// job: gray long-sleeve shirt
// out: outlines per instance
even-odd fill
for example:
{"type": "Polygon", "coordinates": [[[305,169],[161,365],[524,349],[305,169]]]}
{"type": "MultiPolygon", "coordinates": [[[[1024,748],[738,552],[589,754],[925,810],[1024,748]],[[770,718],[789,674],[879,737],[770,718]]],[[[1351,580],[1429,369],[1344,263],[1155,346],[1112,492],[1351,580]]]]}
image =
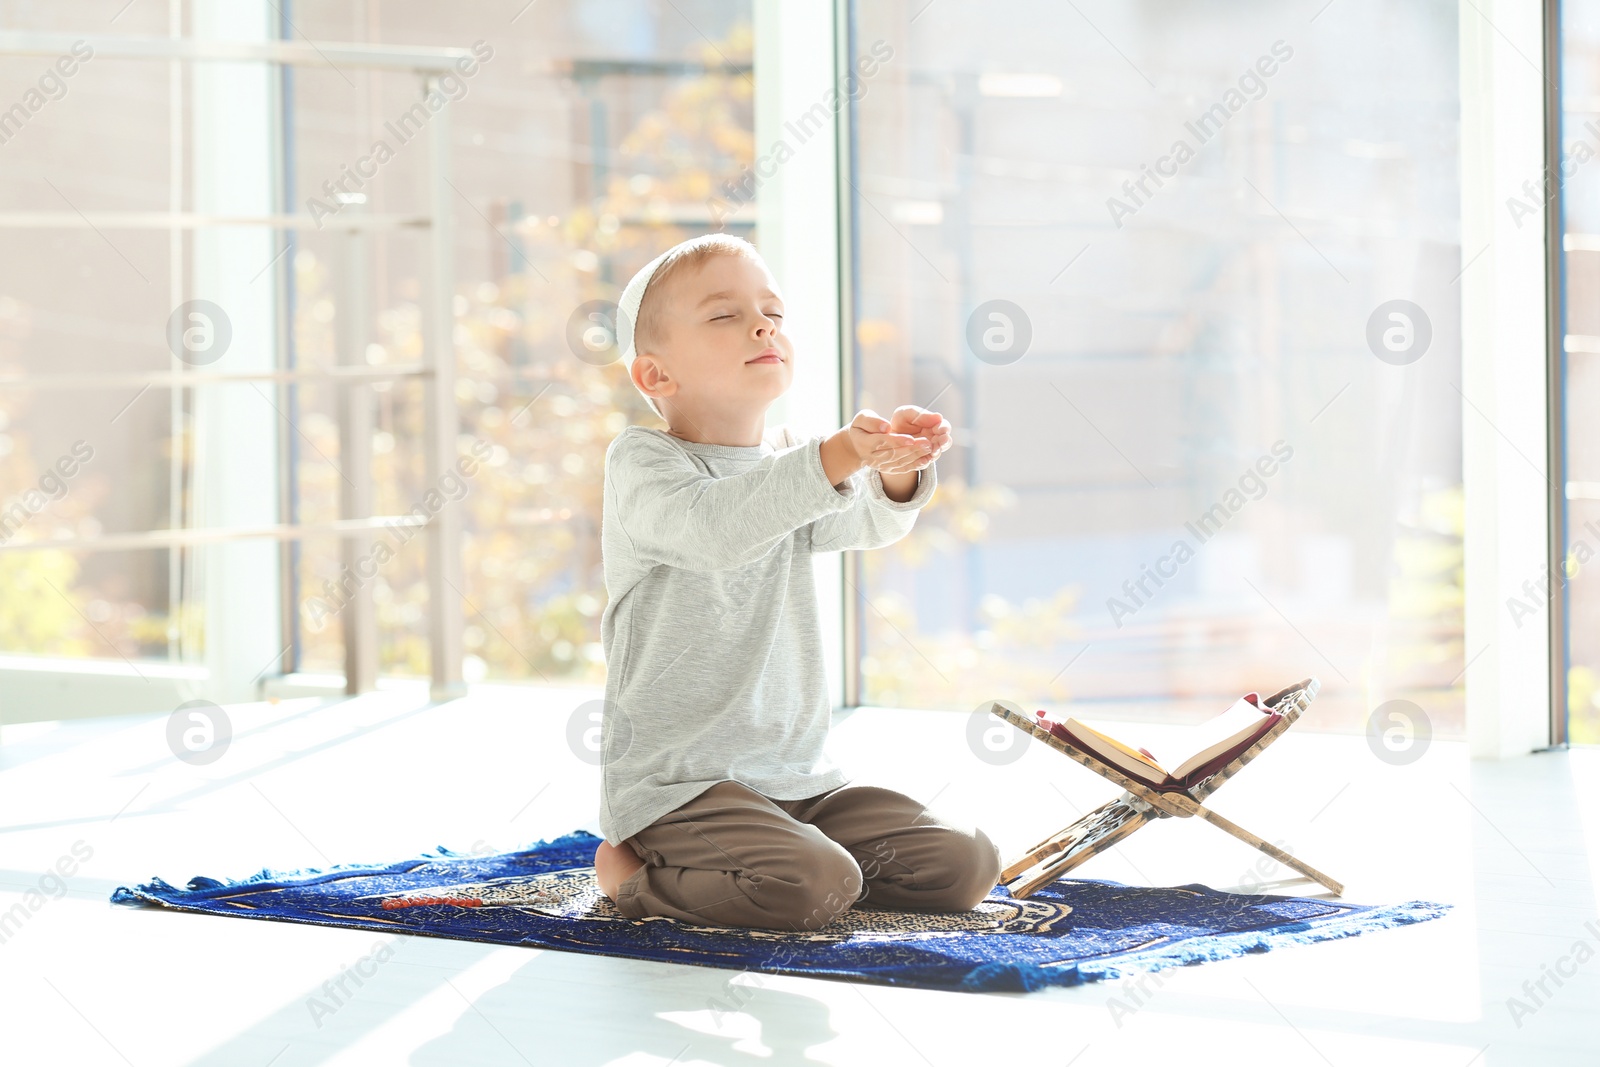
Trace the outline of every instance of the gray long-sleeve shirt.
{"type": "Polygon", "coordinates": [[[824,751],[831,720],[811,559],[812,553],[884,547],[907,534],[936,487],[935,463],[922,470],[915,495],[901,503],[887,497],[878,471],[863,468],[836,490],[821,466],[822,435],[799,437],[785,425],[769,431],[759,446],[731,446],[685,441],[656,428],[627,427],[607,448],[602,513],[602,555],[608,599],[600,620],[607,675],[602,724],[601,831],[614,846],[721,781],[735,780],[772,799],[805,799],[849,782],[824,751]]]}

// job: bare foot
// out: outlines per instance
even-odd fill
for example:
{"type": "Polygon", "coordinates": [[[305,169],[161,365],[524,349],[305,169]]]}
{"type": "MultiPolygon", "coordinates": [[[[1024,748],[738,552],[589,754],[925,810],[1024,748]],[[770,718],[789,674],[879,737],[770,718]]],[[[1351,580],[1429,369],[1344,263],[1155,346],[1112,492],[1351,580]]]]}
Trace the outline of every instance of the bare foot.
{"type": "Polygon", "coordinates": [[[614,902],[620,885],[646,864],[629,846],[613,846],[603,840],[597,849],[594,860],[597,881],[602,892],[614,902]]]}

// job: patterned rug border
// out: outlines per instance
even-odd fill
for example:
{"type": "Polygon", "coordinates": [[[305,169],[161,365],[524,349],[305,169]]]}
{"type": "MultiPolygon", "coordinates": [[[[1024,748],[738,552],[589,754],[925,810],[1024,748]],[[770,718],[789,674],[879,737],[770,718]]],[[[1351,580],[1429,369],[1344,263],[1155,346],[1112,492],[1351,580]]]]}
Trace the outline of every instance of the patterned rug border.
{"type": "MultiPolygon", "coordinates": [[[[1047,967],[1025,962],[991,962],[974,966],[952,990],[970,992],[1030,992],[1052,986],[1071,987],[1123,978],[1133,974],[1259,954],[1288,944],[1312,944],[1441,918],[1453,908],[1451,904],[1413,900],[1385,906],[1347,905],[1365,910],[1303,921],[1288,921],[1254,930],[1210,934],[1149,949],[1124,952],[1105,962],[1080,961],[1069,966],[1047,967]]],[[[155,906],[201,914],[219,913],[187,904],[237,890],[312,886],[353,876],[401,875],[434,861],[485,859],[495,855],[516,856],[560,848],[596,848],[603,838],[581,829],[507,853],[460,852],[442,846],[390,864],[354,863],[281,870],[265,869],[238,879],[219,879],[197,874],[182,890],[158,877],[132,887],[118,886],[109,897],[112,905],[155,906]]],[[[478,940],[423,928],[399,930],[359,917],[298,917],[260,916],[269,920],[449,940],[478,940]]],[[[755,968],[767,973],[836,978],[878,984],[898,984],[849,971],[767,965],[755,968]]],[[[1265,894],[1228,894],[1196,882],[1175,886],[1126,888],[1174,889],[1268,900],[1316,900],[1320,898],[1276,897],[1265,894]]],[[[592,945],[587,953],[626,959],[647,958],[592,945]]],[[[1064,877],[1054,884],[1079,882],[1122,887],[1126,884],[1107,880],[1064,877]]],[[[702,961],[686,965],[749,969],[749,963],[702,961]]],[[[994,895],[1010,897],[1004,886],[997,886],[994,895]]]]}

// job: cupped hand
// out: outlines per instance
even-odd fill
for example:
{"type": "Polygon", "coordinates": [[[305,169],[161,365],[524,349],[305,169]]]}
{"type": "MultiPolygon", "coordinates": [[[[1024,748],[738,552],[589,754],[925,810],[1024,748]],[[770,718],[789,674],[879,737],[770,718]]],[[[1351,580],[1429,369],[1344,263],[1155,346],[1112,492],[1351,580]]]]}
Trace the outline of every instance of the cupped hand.
{"type": "Polygon", "coordinates": [[[935,460],[952,445],[952,429],[950,424],[941,414],[913,405],[903,405],[895,409],[889,420],[889,431],[894,434],[911,436],[923,443],[925,456],[922,462],[911,469],[921,469],[935,460]]]}
{"type": "Polygon", "coordinates": [[[931,461],[928,441],[908,433],[896,432],[891,429],[891,421],[883,418],[870,409],[862,409],[847,428],[849,441],[858,459],[866,466],[884,473],[903,473],[920,469],[931,461]]]}

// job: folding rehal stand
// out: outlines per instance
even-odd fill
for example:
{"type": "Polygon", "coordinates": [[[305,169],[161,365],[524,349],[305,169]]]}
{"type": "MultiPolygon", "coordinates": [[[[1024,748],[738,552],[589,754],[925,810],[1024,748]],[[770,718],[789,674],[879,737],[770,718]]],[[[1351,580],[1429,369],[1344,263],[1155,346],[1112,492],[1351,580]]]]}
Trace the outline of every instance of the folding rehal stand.
{"type": "Polygon", "coordinates": [[[1022,899],[1157,818],[1198,816],[1331,890],[1336,897],[1344,891],[1340,883],[1204,806],[1201,802],[1284,733],[1312,701],[1321,685],[1317,678],[1308,678],[1266,699],[1264,704],[1283,718],[1240,755],[1213,774],[1184,792],[1162,792],[1134,780],[1039,726],[1028,717],[992,701],[989,711],[1124,789],[1125,793],[1097,808],[1033,848],[1002,871],[1000,879],[1014,898],[1022,899]]]}

